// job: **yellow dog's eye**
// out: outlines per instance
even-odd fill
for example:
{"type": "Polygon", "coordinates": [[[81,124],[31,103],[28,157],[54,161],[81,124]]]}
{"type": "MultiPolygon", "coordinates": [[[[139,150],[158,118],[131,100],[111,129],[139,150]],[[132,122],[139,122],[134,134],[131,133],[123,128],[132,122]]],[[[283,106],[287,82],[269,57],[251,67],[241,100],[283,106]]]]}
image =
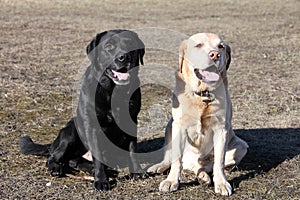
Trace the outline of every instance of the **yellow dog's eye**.
{"type": "Polygon", "coordinates": [[[200,48],[204,45],[201,43],[198,44],[194,47],[200,48]]]}
{"type": "Polygon", "coordinates": [[[221,42],[218,46],[219,49],[224,49],[225,47],[226,46],[222,43],[221,42]]]}

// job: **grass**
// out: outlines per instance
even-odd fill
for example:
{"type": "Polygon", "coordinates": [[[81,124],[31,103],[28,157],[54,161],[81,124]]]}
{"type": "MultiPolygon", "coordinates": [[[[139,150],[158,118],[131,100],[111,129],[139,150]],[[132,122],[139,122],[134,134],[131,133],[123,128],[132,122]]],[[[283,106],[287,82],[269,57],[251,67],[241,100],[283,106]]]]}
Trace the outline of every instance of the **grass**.
{"type": "MultiPolygon", "coordinates": [[[[223,198],[213,193],[213,187],[196,183],[193,176],[188,172],[184,172],[181,188],[178,192],[163,194],[158,191],[158,185],[166,175],[155,176],[145,180],[134,180],[120,181],[113,190],[105,193],[98,193],[93,190],[91,182],[68,178],[53,178],[48,175],[45,165],[45,158],[21,155],[18,150],[18,137],[27,134],[40,143],[48,143],[55,138],[60,128],[64,126],[72,114],[72,93],[77,75],[85,57],[85,48],[88,43],[98,32],[115,28],[138,29],[150,27],[165,28],[189,35],[199,32],[213,32],[222,36],[232,46],[232,62],[229,72],[229,84],[233,105],[233,125],[238,135],[249,143],[249,152],[239,166],[229,176],[229,180],[234,189],[234,193],[230,199],[298,199],[300,194],[299,162],[300,158],[300,124],[299,51],[299,0],[285,1],[246,1],[218,0],[213,3],[207,0],[196,2],[191,0],[165,1],[135,0],[119,1],[93,1],[89,0],[73,1],[68,0],[64,1],[35,0],[17,1],[0,0],[1,5],[0,76],[0,194],[3,199],[71,199],[94,199],[98,198],[119,199],[218,199],[223,198]]],[[[153,83],[142,86],[143,105],[139,118],[139,138],[141,149],[158,148],[162,145],[164,128],[170,115],[171,102],[172,74],[177,66],[177,55],[153,47],[146,50],[144,70],[149,69],[154,64],[162,67],[146,76],[151,79],[161,73],[160,77],[168,82],[163,86],[153,83]]],[[[162,35],[161,46],[173,43],[168,36],[162,35]]],[[[127,171],[121,168],[119,177],[127,171]]]]}

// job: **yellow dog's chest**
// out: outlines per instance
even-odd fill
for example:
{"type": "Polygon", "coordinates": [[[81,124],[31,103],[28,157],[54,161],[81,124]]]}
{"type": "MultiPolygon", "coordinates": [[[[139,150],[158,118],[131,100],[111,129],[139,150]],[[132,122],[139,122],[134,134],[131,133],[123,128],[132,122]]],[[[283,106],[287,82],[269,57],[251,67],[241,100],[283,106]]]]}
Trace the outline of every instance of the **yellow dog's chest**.
{"type": "Polygon", "coordinates": [[[213,132],[213,127],[221,122],[225,122],[225,110],[222,108],[224,107],[217,98],[214,102],[208,103],[203,102],[201,97],[196,97],[190,98],[184,95],[180,95],[176,98],[178,98],[179,106],[176,108],[173,107],[172,114],[175,121],[179,122],[182,128],[186,130],[188,142],[193,146],[200,148],[206,144],[212,142],[213,132]]]}

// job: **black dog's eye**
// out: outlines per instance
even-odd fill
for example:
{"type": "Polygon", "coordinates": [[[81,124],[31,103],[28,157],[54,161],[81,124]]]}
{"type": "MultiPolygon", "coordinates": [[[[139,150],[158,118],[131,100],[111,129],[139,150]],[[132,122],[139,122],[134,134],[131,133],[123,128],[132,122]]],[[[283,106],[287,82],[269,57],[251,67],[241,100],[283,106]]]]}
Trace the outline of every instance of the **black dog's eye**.
{"type": "Polygon", "coordinates": [[[204,45],[201,43],[198,44],[194,47],[200,48],[204,45]]]}
{"type": "Polygon", "coordinates": [[[226,46],[222,43],[221,42],[218,46],[219,49],[224,49],[225,47],[226,46]]]}
{"type": "Polygon", "coordinates": [[[114,45],[113,45],[109,43],[105,45],[105,49],[110,50],[114,49],[114,45]]]}

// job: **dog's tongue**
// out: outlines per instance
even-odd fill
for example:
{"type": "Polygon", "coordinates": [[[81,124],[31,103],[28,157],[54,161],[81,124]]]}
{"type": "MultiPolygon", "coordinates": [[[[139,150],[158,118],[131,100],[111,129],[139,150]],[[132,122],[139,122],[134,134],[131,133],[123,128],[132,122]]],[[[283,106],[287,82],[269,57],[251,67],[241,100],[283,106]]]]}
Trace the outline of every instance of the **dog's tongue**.
{"type": "Polygon", "coordinates": [[[219,76],[218,74],[214,72],[204,71],[200,71],[200,74],[204,77],[204,81],[217,81],[219,80],[219,76]]]}
{"type": "Polygon", "coordinates": [[[129,77],[129,73],[123,73],[112,70],[113,73],[115,77],[116,77],[120,80],[127,80],[129,77]]]}

